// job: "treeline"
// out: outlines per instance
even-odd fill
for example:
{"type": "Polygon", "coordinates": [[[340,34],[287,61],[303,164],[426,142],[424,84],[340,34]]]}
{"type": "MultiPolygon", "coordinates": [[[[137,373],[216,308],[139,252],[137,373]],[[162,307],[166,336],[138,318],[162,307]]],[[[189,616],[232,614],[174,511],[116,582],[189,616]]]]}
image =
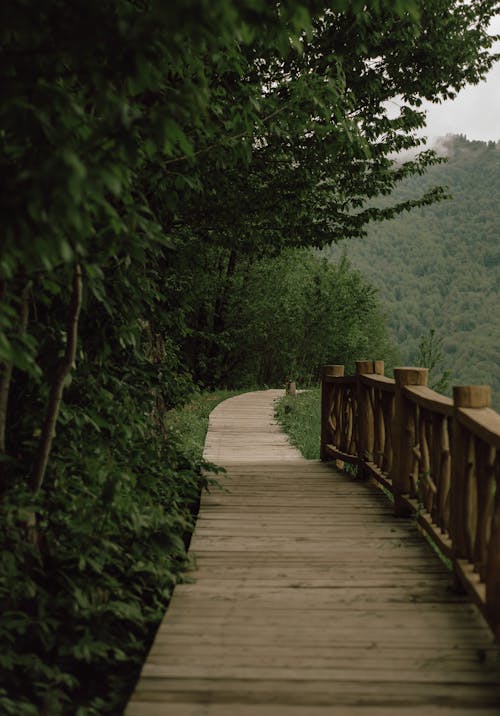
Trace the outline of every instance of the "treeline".
{"type": "Polygon", "coordinates": [[[213,248],[201,260],[204,271],[200,271],[200,255],[197,263],[189,261],[183,270],[177,266],[174,272],[177,284],[189,288],[176,297],[176,303],[184,315],[188,329],[185,336],[176,336],[183,358],[184,367],[202,386],[215,387],[281,386],[289,379],[298,380],[303,386],[319,380],[322,365],[329,362],[343,363],[352,367],[359,356],[373,350],[390,362],[394,360],[395,352],[388,339],[385,322],[375,290],[345,259],[334,265],[307,250],[286,250],[278,257],[237,260],[233,252],[213,248]]]}
{"type": "MultiPolygon", "coordinates": [[[[446,157],[446,162],[429,169],[425,176],[405,180],[395,192],[400,200],[437,183],[446,187],[450,198],[440,203],[399,216],[389,223],[374,224],[369,229],[366,239],[349,242],[344,249],[353,264],[365,277],[379,288],[379,295],[387,314],[391,335],[401,350],[405,363],[412,364],[419,359],[421,337],[428,337],[431,330],[442,340],[442,368],[450,372],[449,384],[488,384],[492,386],[495,404],[500,406],[500,324],[498,320],[500,279],[500,244],[498,239],[500,180],[500,143],[471,141],[459,135],[442,139],[437,149],[446,157]]],[[[327,253],[337,262],[343,249],[338,246],[327,253]]]]}
{"type": "Polygon", "coordinates": [[[348,363],[367,346],[387,346],[372,289],[345,262],[334,268],[298,249],[324,246],[333,240],[362,234],[366,222],[434,201],[441,193],[437,189],[376,209],[363,209],[367,199],[389,192],[402,178],[432,165],[435,156],[427,151],[397,168],[388,157],[399,149],[419,146],[413,131],[423,125],[420,98],[439,99],[480,78],[491,65],[487,27],[496,2],[484,0],[479,8],[453,0],[350,2],[287,2],[208,0],[181,3],[80,0],[23,1],[5,6],[0,24],[0,112],[2,244],[0,262],[0,612],[0,712],[14,715],[119,713],[153,631],[183,568],[200,489],[207,483],[199,460],[189,458],[167,429],[167,408],[185,402],[196,388],[312,378],[324,360],[348,363]],[[383,109],[392,96],[405,96],[399,116],[389,120],[383,109]]]}

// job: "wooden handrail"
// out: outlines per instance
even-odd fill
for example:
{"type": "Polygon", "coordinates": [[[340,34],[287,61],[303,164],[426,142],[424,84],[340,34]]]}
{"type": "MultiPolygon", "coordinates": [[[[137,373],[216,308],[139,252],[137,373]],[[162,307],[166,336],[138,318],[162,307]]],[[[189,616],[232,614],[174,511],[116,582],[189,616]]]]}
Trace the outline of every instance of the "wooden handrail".
{"type": "Polygon", "coordinates": [[[356,385],[356,376],[339,376],[327,375],[324,379],[325,382],[343,385],[356,385]]]}
{"type": "Polygon", "coordinates": [[[408,398],[422,408],[433,411],[442,415],[453,416],[453,400],[425,386],[416,386],[412,385],[404,387],[404,392],[408,398]]]}
{"type": "Polygon", "coordinates": [[[488,621],[496,637],[500,640],[500,415],[490,408],[490,390],[488,386],[464,386],[455,388],[453,401],[427,387],[428,369],[413,367],[395,368],[394,379],[384,376],[384,366],[382,361],[357,361],[355,376],[345,376],[343,366],[326,366],[323,371],[321,449],[321,460],[356,463],[359,476],[373,478],[392,495],[396,515],[414,515],[419,525],[451,561],[456,579],[467,589],[488,621]]]}
{"type": "Polygon", "coordinates": [[[457,418],[462,425],[468,429],[471,433],[500,450],[500,414],[489,408],[478,408],[474,409],[466,408],[459,408],[457,412],[457,418]]]}
{"type": "Polygon", "coordinates": [[[387,392],[394,393],[395,391],[395,383],[394,379],[389,378],[383,375],[375,374],[361,374],[360,377],[361,382],[366,385],[375,387],[387,392]]]}

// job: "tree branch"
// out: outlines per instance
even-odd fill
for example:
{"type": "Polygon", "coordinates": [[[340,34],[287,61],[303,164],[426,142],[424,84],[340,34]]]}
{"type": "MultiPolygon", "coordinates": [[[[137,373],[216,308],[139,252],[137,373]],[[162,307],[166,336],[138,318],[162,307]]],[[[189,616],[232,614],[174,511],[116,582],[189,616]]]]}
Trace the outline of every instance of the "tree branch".
{"type": "MultiPolygon", "coordinates": [[[[213,149],[225,144],[229,141],[241,139],[250,135],[253,130],[253,127],[252,130],[246,130],[229,137],[224,137],[217,141],[212,143],[190,155],[184,155],[179,157],[175,157],[167,160],[163,163],[166,166],[185,161],[209,152],[213,149]]],[[[264,124],[275,116],[280,114],[288,108],[291,103],[289,101],[261,119],[261,123],[264,124]]]]}

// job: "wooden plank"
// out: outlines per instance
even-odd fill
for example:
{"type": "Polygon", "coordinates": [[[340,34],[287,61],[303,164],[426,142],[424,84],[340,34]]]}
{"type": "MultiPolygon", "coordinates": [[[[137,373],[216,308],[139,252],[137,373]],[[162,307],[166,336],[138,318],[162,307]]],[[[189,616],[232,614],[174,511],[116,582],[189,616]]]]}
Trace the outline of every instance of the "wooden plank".
{"type": "MultiPolygon", "coordinates": [[[[382,643],[375,646],[370,642],[366,642],[369,648],[364,644],[346,645],[341,651],[332,649],[328,643],[320,644],[309,642],[301,645],[303,657],[307,662],[318,663],[344,663],[354,660],[361,660],[367,663],[379,662],[385,665],[402,660],[406,663],[421,663],[428,669],[440,662],[452,664],[458,662],[476,667],[487,661],[494,666],[498,666],[499,650],[497,645],[491,644],[480,652],[476,648],[458,643],[452,646],[438,646],[430,656],[426,644],[415,644],[403,643],[398,645],[382,643]]],[[[262,659],[259,663],[276,662],[290,665],[296,663],[296,654],[279,641],[269,645],[264,653],[257,644],[237,643],[233,644],[217,643],[200,644],[194,640],[187,640],[184,652],[180,653],[166,642],[159,643],[150,650],[153,660],[158,653],[179,663],[188,658],[190,663],[203,660],[207,655],[229,661],[242,659],[246,662],[258,658],[262,659]]]]}
{"type": "Polygon", "coordinates": [[[478,616],[473,616],[465,610],[446,611],[440,610],[429,611],[406,608],[391,610],[379,605],[371,609],[366,607],[353,610],[340,610],[331,605],[306,612],[298,606],[280,609],[267,604],[257,611],[249,605],[241,605],[235,610],[230,602],[212,605],[207,604],[206,610],[202,611],[203,601],[200,597],[198,602],[191,600],[186,603],[182,610],[173,611],[169,617],[169,627],[165,634],[167,638],[178,628],[185,631],[200,623],[206,624],[214,629],[223,624],[233,623],[244,632],[255,625],[263,624],[278,630],[289,628],[290,618],[302,629],[295,636],[299,637],[322,623],[326,638],[330,638],[330,633],[353,631],[363,628],[364,633],[356,635],[356,640],[366,640],[371,631],[375,632],[386,627],[395,628],[403,632],[389,636],[390,643],[397,641],[405,643],[406,634],[419,629],[422,639],[429,637],[434,638],[436,630],[462,632],[473,630],[492,640],[484,621],[478,616]]]}
{"type": "MultiPolygon", "coordinates": [[[[178,665],[155,663],[149,659],[142,672],[142,680],[162,678],[174,679],[241,680],[265,680],[269,679],[299,681],[308,676],[319,682],[326,681],[330,684],[337,682],[345,683],[353,678],[353,667],[356,668],[356,683],[371,682],[375,679],[381,683],[394,682],[394,668],[388,668],[381,665],[376,669],[361,669],[352,664],[342,666],[336,665],[332,667],[305,667],[300,658],[295,660],[295,667],[257,666],[253,664],[246,666],[202,664],[182,663],[178,665]]],[[[424,670],[420,668],[405,669],[400,665],[398,669],[398,678],[407,684],[440,683],[450,683],[450,677],[463,685],[493,684],[498,677],[497,670],[485,668],[473,670],[465,670],[455,664],[451,669],[443,670],[436,663],[433,669],[424,670]]]]}
{"type": "MultiPolygon", "coordinates": [[[[244,628],[234,622],[214,622],[173,625],[168,637],[158,637],[158,651],[162,646],[164,650],[173,648],[182,650],[182,643],[196,643],[197,639],[200,646],[215,646],[223,639],[226,646],[237,646],[243,643],[266,651],[267,646],[274,641],[279,640],[295,658],[295,666],[302,669],[302,646],[316,639],[316,634],[322,627],[320,620],[312,620],[308,628],[301,628],[300,635],[290,635],[290,625],[276,625],[268,618],[265,624],[261,622],[244,628]],[[261,633],[264,629],[268,632],[265,638],[261,633]]],[[[400,625],[394,628],[401,629],[401,637],[392,636],[385,639],[388,626],[371,627],[363,636],[358,634],[355,628],[342,628],[338,625],[325,631],[316,641],[319,646],[342,650],[345,644],[367,650],[374,649],[375,654],[381,641],[397,651],[409,643],[415,646],[426,647],[430,653],[435,649],[442,648],[443,643],[449,644],[450,648],[463,641],[469,649],[479,649],[489,647],[490,643],[486,633],[473,628],[435,628],[433,632],[424,632],[416,627],[407,629],[400,625]]]]}
{"type": "MultiPolygon", "coordinates": [[[[262,566],[258,564],[252,567],[236,563],[217,565],[200,560],[196,571],[196,575],[192,572],[187,575],[186,580],[198,581],[212,579],[216,579],[220,582],[226,579],[245,579],[248,584],[255,582],[263,582],[267,584],[271,582],[285,586],[295,584],[305,579],[311,587],[325,587],[333,584],[351,583],[360,575],[360,571],[365,571],[364,582],[375,583],[387,579],[392,584],[397,580],[400,584],[418,582],[422,579],[418,571],[409,574],[405,562],[396,567],[383,563],[375,568],[371,565],[362,566],[362,570],[348,570],[343,567],[337,569],[335,565],[317,563],[308,567],[289,565],[278,573],[274,565],[262,566]]],[[[426,576],[426,580],[446,585],[450,582],[448,574],[443,574],[440,565],[429,565],[426,576]]]]}
{"type": "Polygon", "coordinates": [[[498,709],[500,694],[498,685],[471,684],[409,683],[397,680],[397,674],[393,674],[394,680],[381,682],[377,679],[370,681],[358,681],[355,677],[345,682],[318,681],[313,678],[296,680],[278,680],[274,679],[256,680],[233,679],[229,680],[152,678],[138,684],[135,694],[137,701],[162,702],[215,702],[233,704],[276,704],[290,705],[295,704],[311,706],[321,705],[364,706],[368,715],[370,707],[403,706],[418,706],[422,708],[439,705],[462,708],[493,707],[498,709]]]}
{"type": "MultiPolygon", "coordinates": [[[[286,704],[273,704],[197,703],[173,702],[169,703],[149,702],[132,702],[127,711],[127,716],[367,716],[367,708],[347,705],[337,706],[333,705],[321,706],[286,704]]],[[[476,706],[471,708],[438,706],[425,706],[425,716],[492,716],[497,713],[496,708],[476,706]]],[[[369,707],[369,716],[423,716],[421,706],[385,706],[381,707],[369,707]]]]}

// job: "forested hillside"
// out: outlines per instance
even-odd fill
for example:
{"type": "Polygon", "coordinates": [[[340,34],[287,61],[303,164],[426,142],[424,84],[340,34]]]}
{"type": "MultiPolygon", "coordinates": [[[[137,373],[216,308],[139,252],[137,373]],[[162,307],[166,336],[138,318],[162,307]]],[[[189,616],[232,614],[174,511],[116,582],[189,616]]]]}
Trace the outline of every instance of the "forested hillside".
{"type": "Polygon", "coordinates": [[[437,149],[447,157],[447,162],[430,168],[425,175],[406,179],[393,194],[401,199],[437,184],[447,186],[451,199],[403,214],[388,222],[373,224],[369,227],[367,237],[334,246],[327,253],[336,260],[345,251],[351,261],[378,289],[387,314],[389,326],[406,363],[412,364],[419,358],[419,339],[434,329],[437,339],[442,338],[443,368],[451,372],[450,383],[475,383],[492,385],[495,405],[500,401],[500,143],[471,141],[462,136],[451,136],[443,140],[437,149]]]}

